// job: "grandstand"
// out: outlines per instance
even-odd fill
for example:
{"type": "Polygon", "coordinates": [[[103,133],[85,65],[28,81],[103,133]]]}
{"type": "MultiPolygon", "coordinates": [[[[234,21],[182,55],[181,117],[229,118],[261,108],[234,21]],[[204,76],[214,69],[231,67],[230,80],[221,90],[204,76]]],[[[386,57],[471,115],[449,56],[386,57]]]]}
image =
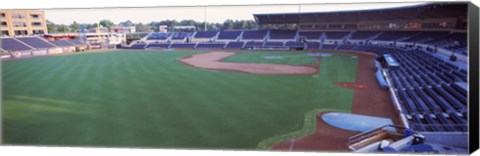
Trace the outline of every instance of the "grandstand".
{"type": "Polygon", "coordinates": [[[149,36],[145,38],[148,40],[167,40],[169,38],[170,34],[166,33],[159,33],[156,32],[149,34],[149,36]]]}
{"type": "Polygon", "coordinates": [[[35,36],[29,37],[21,37],[11,38],[7,37],[3,38],[0,38],[2,55],[2,59],[6,60],[16,58],[26,58],[30,57],[37,56],[52,54],[56,54],[65,52],[69,52],[81,50],[87,46],[85,42],[80,39],[67,39],[55,40],[49,41],[41,37],[35,36]]]}
{"type": "Polygon", "coordinates": [[[57,47],[49,42],[38,37],[19,37],[15,39],[17,39],[22,42],[27,44],[37,49],[45,49],[57,47]]]}
{"type": "Polygon", "coordinates": [[[210,41],[220,32],[216,31],[198,31],[200,32],[196,32],[193,36],[193,40],[191,41],[210,41]]]}
{"type": "MultiPolygon", "coordinates": [[[[214,43],[203,42],[193,43],[174,43],[169,48],[216,49],[244,49],[272,47],[283,47],[291,49],[301,48],[311,50],[335,50],[366,51],[379,55],[388,53],[397,59],[402,66],[397,69],[386,70],[386,75],[393,86],[394,94],[398,97],[401,108],[401,114],[406,116],[408,125],[419,131],[438,132],[466,132],[466,91],[457,84],[467,83],[466,65],[458,65],[462,63],[448,61],[448,57],[454,52],[464,62],[467,54],[466,49],[467,37],[466,32],[459,28],[450,28],[439,31],[407,30],[398,31],[390,30],[359,30],[351,29],[320,31],[267,30],[221,31],[199,31],[194,33],[194,39],[206,39],[210,41],[217,39],[214,43]],[[436,55],[437,51],[442,51],[443,56],[436,55]],[[305,42],[300,42],[297,38],[304,38],[305,42]],[[409,45],[417,45],[411,48],[404,48],[409,45]],[[237,42],[238,39],[246,42],[237,42]],[[436,52],[431,51],[436,48],[436,52]]],[[[255,15],[260,23],[268,23],[269,19],[264,19],[264,16],[283,16],[274,14],[272,15],[255,15]]],[[[462,6],[457,4],[437,6],[438,11],[450,7],[457,8],[462,6]]],[[[421,9],[430,6],[414,6],[421,9]]],[[[428,10],[437,13],[435,8],[428,10]]],[[[458,16],[459,12],[454,12],[454,16],[458,16]]],[[[372,19],[385,17],[377,17],[372,15],[372,19]]],[[[324,17],[329,14],[319,13],[324,17]]],[[[139,48],[145,45],[134,45],[139,48]]]]}
{"type": "Polygon", "coordinates": [[[218,36],[217,40],[237,40],[239,36],[244,32],[242,31],[220,31],[218,36]]]}
{"type": "Polygon", "coordinates": [[[243,35],[242,33],[242,38],[241,38],[242,40],[251,41],[263,41],[268,32],[269,31],[263,30],[246,30],[248,31],[244,31],[243,35]]]}
{"type": "Polygon", "coordinates": [[[58,47],[69,47],[78,45],[70,41],[66,40],[54,40],[49,42],[57,46],[58,47]]]}
{"type": "Polygon", "coordinates": [[[2,49],[6,51],[23,51],[32,50],[35,49],[31,46],[27,45],[27,44],[20,41],[14,38],[1,38],[1,49],[2,49]]]}
{"type": "MultiPolygon", "coordinates": [[[[374,103],[379,109],[387,106],[394,106],[394,111],[390,112],[395,123],[423,134],[428,135],[430,143],[443,144],[463,148],[467,147],[467,143],[463,140],[468,133],[468,71],[467,67],[469,55],[467,40],[466,13],[467,4],[463,3],[427,3],[425,4],[398,8],[352,11],[292,13],[253,14],[254,18],[258,24],[297,24],[296,28],[291,30],[281,29],[233,30],[216,30],[185,32],[150,32],[142,38],[132,42],[127,46],[118,46],[124,49],[135,49],[136,52],[148,49],[147,54],[153,54],[158,51],[166,51],[183,50],[188,56],[210,50],[228,50],[225,55],[233,56],[230,52],[241,53],[240,50],[264,51],[271,50],[282,50],[276,57],[271,53],[255,56],[257,60],[268,62],[282,61],[289,56],[280,56],[286,51],[291,51],[293,58],[300,58],[311,55],[341,54],[340,60],[346,59],[350,63],[362,60],[361,55],[367,55],[375,58],[367,61],[373,64],[368,70],[374,71],[367,79],[377,79],[378,86],[369,86],[365,88],[365,92],[376,89],[388,96],[388,102],[374,103]]],[[[24,37],[10,38],[1,38],[2,45],[0,50],[3,54],[10,53],[12,58],[29,56],[53,54],[80,46],[88,46],[86,42],[80,39],[65,39],[48,41],[40,37],[24,37]]],[[[302,67],[320,66],[324,58],[316,57],[309,64],[302,67]]],[[[364,114],[376,114],[376,112],[363,111],[364,114]]],[[[192,70],[198,66],[192,65],[188,70],[192,70]]],[[[336,69],[334,65],[325,68],[336,69]]],[[[203,74],[204,70],[200,70],[198,75],[203,74]]],[[[213,62],[219,64],[232,62],[213,62]]],[[[341,67],[345,64],[335,64],[341,67]]],[[[321,70],[316,72],[323,74],[321,70]]],[[[224,60],[230,59],[225,56],[224,60]]],[[[269,64],[263,62],[259,64],[269,64]]]]}

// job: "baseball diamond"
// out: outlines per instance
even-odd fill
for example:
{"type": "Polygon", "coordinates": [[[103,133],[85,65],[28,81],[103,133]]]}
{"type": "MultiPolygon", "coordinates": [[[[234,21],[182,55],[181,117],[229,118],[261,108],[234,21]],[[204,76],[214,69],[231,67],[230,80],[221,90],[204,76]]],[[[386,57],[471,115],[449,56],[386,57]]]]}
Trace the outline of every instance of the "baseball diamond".
{"type": "MultiPolygon", "coordinates": [[[[469,121],[469,95],[468,62],[470,54],[467,43],[468,17],[466,9],[470,4],[465,2],[436,2],[388,8],[323,12],[267,13],[253,13],[253,20],[227,20],[223,23],[196,22],[192,20],[152,22],[148,24],[134,23],[130,20],[116,24],[108,19],[91,25],[74,23],[68,26],[46,21],[42,10],[2,10],[0,21],[9,30],[2,30],[0,53],[2,66],[2,143],[11,145],[160,148],[302,151],[315,151],[409,153],[464,154],[468,152],[469,121]],[[22,20],[36,25],[23,31],[22,20]],[[47,34],[46,30],[64,31],[47,34]],[[10,26],[11,20],[16,21],[14,26],[10,26]]],[[[156,8],[146,8],[142,11],[163,11],[156,8]]],[[[232,10],[248,6],[230,6],[232,10]]],[[[206,7],[204,13],[216,10],[206,7]]]]}

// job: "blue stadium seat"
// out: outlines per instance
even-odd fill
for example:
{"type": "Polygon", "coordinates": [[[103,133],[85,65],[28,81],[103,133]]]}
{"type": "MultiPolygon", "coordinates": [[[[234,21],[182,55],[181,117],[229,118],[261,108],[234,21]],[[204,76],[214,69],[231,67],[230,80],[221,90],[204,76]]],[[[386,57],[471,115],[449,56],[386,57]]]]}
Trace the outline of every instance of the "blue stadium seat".
{"type": "Polygon", "coordinates": [[[283,45],[284,47],[283,42],[266,42],[265,45],[265,47],[283,47],[283,45]]]}
{"type": "Polygon", "coordinates": [[[424,88],[424,89],[430,96],[431,97],[436,101],[438,105],[442,108],[444,112],[451,112],[456,110],[444,99],[444,98],[433,91],[432,89],[428,88],[424,88]]]}
{"type": "Polygon", "coordinates": [[[271,30],[270,33],[270,39],[288,39],[293,40],[296,35],[296,31],[290,30],[271,30]]]}
{"type": "Polygon", "coordinates": [[[243,48],[244,42],[229,42],[226,46],[225,48],[243,48]]]}
{"type": "Polygon", "coordinates": [[[358,40],[362,40],[372,37],[380,32],[374,31],[356,31],[358,32],[354,32],[351,37],[350,39],[358,40]]]}
{"type": "Polygon", "coordinates": [[[134,49],[145,49],[146,44],[144,43],[136,43],[138,44],[134,44],[129,48],[134,49]]]}
{"type": "Polygon", "coordinates": [[[430,130],[431,131],[437,132],[442,131],[446,131],[442,128],[444,127],[439,125],[441,124],[436,120],[434,115],[432,114],[425,114],[424,116],[425,120],[428,125],[428,127],[430,130]]]}
{"type": "Polygon", "coordinates": [[[418,113],[419,111],[413,101],[406,95],[405,91],[401,90],[397,92],[399,93],[402,103],[403,101],[403,105],[409,113],[418,113]]]}
{"type": "Polygon", "coordinates": [[[79,45],[86,45],[85,41],[84,41],[80,39],[70,39],[66,40],[74,44],[79,45]]]}
{"type": "Polygon", "coordinates": [[[421,96],[420,97],[426,102],[424,103],[428,105],[428,106],[432,112],[442,112],[443,110],[439,107],[437,103],[433,98],[426,94],[424,90],[420,88],[416,88],[415,90],[417,94],[421,96]]]}
{"type": "Polygon", "coordinates": [[[7,51],[18,51],[33,50],[33,49],[26,45],[12,38],[1,38],[1,48],[7,51]]]}
{"type": "Polygon", "coordinates": [[[454,124],[453,121],[452,121],[446,117],[446,114],[440,113],[436,113],[436,116],[444,127],[446,131],[451,131],[449,132],[456,131],[455,127],[451,126],[454,124]]]}
{"type": "Polygon", "coordinates": [[[21,37],[19,38],[15,38],[37,49],[55,48],[56,47],[47,41],[38,37],[21,37]]]}
{"type": "Polygon", "coordinates": [[[321,35],[322,35],[322,32],[299,32],[299,37],[302,38],[302,37],[310,40],[319,40],[321,35]]]}
{"type": "Polygon", "coordinates": [[[262,47],[263,46],[263,42],[260,42],[250,41],[246,43],[245,46],[246,47],[262,47]]]}
{"type": "Polygon", "coordinates": [[[66,47],[77,46],[71,42],[70,42],[67,40],[53,40],[55,41],[51,41],[49,42],[59,47],[66,47]]]}
{"type": "Polygon", "coordinates": [[[151,33],[148,37],[147,40],[166,40],[170,35],[171,34],[167,33],[153,32],[155,33],[151,33]]]}
{"type": "Polygon", "coordinates": [[[212,38],[219,32],[217,31],[199,31],[195,34],[194,38],[204,38],[202,39],[208,38],[212,38]]]}
{"type": "Polygon", "coordinates": [[[462,104],[467,105],[467,97],[463,95],[456,90],[449,86],[450,85],[444,84],[441,86],[448,92],[457,98],[462,104]]]}
{"type": "Polygon", "coordinates": [[[451,86],[452,88],[459,92],[464,96],[467,96],[467,90],[466,90],[458,85],[459,84],[453,83],[451,86]]]}
{"type": "Polygon", "coordinates": [[[424,113],[428,113],[432,112],[430,110],[426,105],[422,99],[415,93],[410,89],[405,90],[419,110],[420,112],[424,113]]]}
{"type": "Polygon", "coordinates": [[[265,39],[263,38],[267,35],[267,31],[265,30],[247,30],[249,31],[244,31],[242,39],[245,40],[260,40],[265,39]]]}
{"type": "Polygon", "coordinates": [[[348,35],[350,32],[325,32],[327,37],[327,39],[341,39],[348,35]]]}
{"type": "Polygon", "coordinates": [[[307,45],[307,49],[319,49],[320,45],[320,43],[318,42],[308,42],[307,45]]]}
{"type": "Polygon", "coordinates": [[[146,48],[155,48],[166,49],[171,45],[168,43],[151,43],[149,44],[148,44],[146,48]]]}
{"type": "Polygon", "coordinates": [[[176,32],[171,34],[171,39],[174,40],[183,40],[189,37],[190,37],[191,33],[187,32],[176,32]]]}
{"type": "Polygon", "coordinates": [[[465,105],[460,102],[455,98],[447,92],[442,88],[437,86],[433,86],[432,88],[436,91],[443,97],[457,110],[462,111],[466,111],[466,102],[465,105]]]}
{"type": "Polygon", "coordinates": [[[462,126],[457,127],[462,131],[468,131],[467,122],[455,113],[449,113],[449,115],[456,124],[460,124],[462,126]]]}
{"type": "Polygon", "coordinates": [[[219,34],[217,39],[230,40],[234,40],[238,38],[242,32],[243,31],[220,31],[220,34],[219,34]]]}

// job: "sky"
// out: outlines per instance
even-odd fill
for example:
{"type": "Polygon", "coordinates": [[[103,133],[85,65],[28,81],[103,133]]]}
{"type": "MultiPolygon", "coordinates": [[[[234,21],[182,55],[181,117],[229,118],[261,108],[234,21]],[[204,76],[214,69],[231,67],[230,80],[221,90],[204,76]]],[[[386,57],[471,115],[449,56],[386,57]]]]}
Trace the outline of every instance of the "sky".
{"type": "Polygon", "coordinates": [[[328,2],[317,0],[224,0],[178,0],[174,1],[138,0],[117,0],[113,1],[85,0],[72,0],[68,1],[54,0],[2,0],[0,9],[45,9],[46,19],[57,24],[70,24],[74,21],[81,23],[94,23],[104,19],[109,19],[115,23],[130,20],[136,23],[148,23],[154,21],[173,19],[179,20],[190,19],[201,22],[205,21],[210,22],[223,22],[228,19],[239,20],[253,20],[253,14],[264,13],[321,12],[349,10],[359,10],[406,6],[422,4],[422,2],[416,2],[413,0],[403,0],[400,2],[385,2],[385,0],[361,0],[362,4],[354,0],[337,0],[328,2]],[[191,6],[189,7],[177,7],[179,6],[191,6]],[[382,2],[380,3],[371,3],[373,2],[382,2]],[[285,5],[287,4],[296,4],[294,5],[285,5]]]}
{"type": "Polygon", "coordinates": [[[157,21],[171,19],[181,20],[188,19],[192,19],[196,21],[203,21],[220,23],[228,19],[239,20],[253,20],[253,14],[266,13],[281,13],[304,12],[320,12],[346,10],[358,10],[405,6],[423,4],[421,3],[369,3],[365,4],[315,4],[293,5],[262,5],[240,6],[216,6],[184,7],[158,7],[136,8],[114,8],[92,9],[49,9],[45,10],[47,20],[51,21],[58,24],[70,24],[74,21],[81,23],[92,23],[97,22],[103,19],[108,19],[116,23],[128,20],[130,20],[135,23],[148,23],[152,21],[157,21]]]}

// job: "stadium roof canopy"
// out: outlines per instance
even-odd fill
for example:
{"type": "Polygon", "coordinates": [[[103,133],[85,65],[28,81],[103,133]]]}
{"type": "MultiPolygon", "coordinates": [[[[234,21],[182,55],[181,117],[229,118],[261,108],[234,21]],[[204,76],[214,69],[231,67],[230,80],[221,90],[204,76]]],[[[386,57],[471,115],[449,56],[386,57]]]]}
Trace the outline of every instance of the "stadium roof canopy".
{"type": "Polygon", "coordinates": [[[280,13],[264,14],[254,14],[255,20],[260,24],[270,24],[301,23],[306,23],[310,22],[315,23],[349,22],[368,21],[391,20],[404,20],[421,19],[434,18],[457,17],[466,17],[468,3],[464,2],[442,2],[440,3],[428,3],[417,5],[402,7],[388,8],[382,9],[360,10],[343,11],[323,12],[280,13]]]}

